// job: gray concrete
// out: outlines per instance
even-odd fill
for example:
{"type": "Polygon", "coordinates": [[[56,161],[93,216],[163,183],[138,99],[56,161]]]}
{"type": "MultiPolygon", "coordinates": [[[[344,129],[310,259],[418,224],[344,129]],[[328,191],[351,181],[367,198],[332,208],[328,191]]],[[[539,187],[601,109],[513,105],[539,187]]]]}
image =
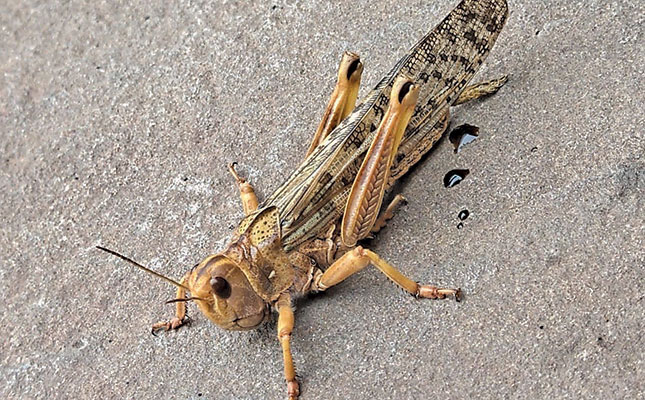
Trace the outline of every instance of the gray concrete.
{"type": "MultiPolygon", "coordinates": [[[[148,334],[150,323],[169,316],[173,307],[163,305],[174,289],[93,248],[97,244],[109,246],[176,278],[208,253],[221,249],[241,214],[235,188],[224,165],[235,159],[265,198],[300,161],[332,87],[339,55],[345,50],[357,51],[365,59],[365,87],[373,85],[401,54],[455,5],[457,0],[352,1],[343,6],[281,1],[256,5],[252,2],[150,1],[134,7],[110,1],[64,2],[4,1],[0,7],[0,196],[3,312],[0,316],[0,398],[150,398],[279,399],[285,395],[275,323],[251,333],[223,332],[191,309],[194,326],[157,337],[148,334]]],[[[480,137],[456,156],[446,140],[398,187],[411,201],[370,246],[417,280],[464,287],[466,302],[416,301],[400,293],[377,272],[370,269],[323,295],[298,302],[293,347],[305,399],[546,398],[643,398],[645,178],[643,119],[644,9],[641,1],[548,1],[510,0],[510,19],[478,79],[510,74],[512,80],[493,98],[455,109],[454,124],[469,122],[482,128],[480,137]],[[445,190],[441,180],[448,169],[471,168],[471,174],[457,187],[445,190]],[[466,207],[472,214],[458,231],[458,212],[466,207]]]]}

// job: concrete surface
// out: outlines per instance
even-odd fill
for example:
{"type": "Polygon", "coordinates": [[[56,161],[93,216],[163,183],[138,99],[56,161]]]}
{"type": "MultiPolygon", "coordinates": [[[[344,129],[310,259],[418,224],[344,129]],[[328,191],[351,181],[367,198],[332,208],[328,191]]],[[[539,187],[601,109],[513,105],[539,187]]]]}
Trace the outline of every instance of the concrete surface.
{"type": "MultiPolygon", "coordinates": [[[[301,159],[331,90],[340,53],[347,49],[360,53],[366,65],[364,92],[426,31],[436,24],[458,1],[358,1],[319,7],[315,2],[149,1],[133,6],[110,1],[64,2],[4,1],[0,7],[1,269],[2,313],[0,317],[0,397],[7,399],[81,398],[276,399],[285,397],[281,360],[274,324],[250,333],[223,332],[190,308],[194,326],[154,338],[149,332],[149,324],[169,316],[173,308],[162,303],[174,295],[174,289],[93,248],[96,243],[111,247],[176,278],[208,253],[221,249],[241,214],[236,191],[224,165],[235,159],[265,198],[301,159]]],[[[480,137],[455,156],[447,139],[398,187],[411,201],[370,246],[417,280],[464,288],[466,301],[417,301],[400,293],[378,273],[370,269],[323,295],[298,302],[293,347],[304,399],[547,398],[644,398],[644,229],[644,6],[639,1],[510,1],[510,19],[478,79],[511,74],[509,84],[491,99],[455,109],[453,126],[467,122],[481,127],[480,137]],[[470,168],[471,174],[457,187],[445,190],[441,179],[451,168],[470,168]],[[458,212],[466,207],[472,213],[457,230],[458,212]]]]}

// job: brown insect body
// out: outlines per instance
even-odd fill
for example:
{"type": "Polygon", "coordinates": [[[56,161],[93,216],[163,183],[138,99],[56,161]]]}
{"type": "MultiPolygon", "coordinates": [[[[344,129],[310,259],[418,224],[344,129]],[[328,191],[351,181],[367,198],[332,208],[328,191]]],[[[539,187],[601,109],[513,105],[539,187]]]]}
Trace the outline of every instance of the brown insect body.
{"type": "Polygon", "coordinates": [[[493,45],[506,20],[507,8],[505,0],[463,0],[442,22],[415,45],[355,108],[355,103],[363,67],[357,55],[346,52],[340,64],[337,84],[305,159],[283,184],[260,206],[251,185],[237,174],[233,164],[229,167],[238,184],[246,217],[241,220],[225,250],[204,260],[188,272],[179,283],[164,277],[119,254],[102,248],[177,286],[177,314],[171,321],[155,324],[153,328],[175,329],[183,324],[187,300],[194,300],[203,314],[222,328],[240,330],[255,328],[268,318],[272,307],[278,312],[278,337],[282,347],[289,399],[297,399],[299,392],[290,347],[290,337],[294,322],[291,304],[294,297],[307,292],[325,290],[371,264],[408,293],[421,298],[443,298],[449,295],[459,298],[460,290],[419,284],[408,278],[373,252],[354,245],[383,227],[403,198],[399,195],[378,217],[384,192],[428,151],[449,125],[449,107],[494,93],[507,81],[505,77],[476,85],[467,86],[493,45]]]}

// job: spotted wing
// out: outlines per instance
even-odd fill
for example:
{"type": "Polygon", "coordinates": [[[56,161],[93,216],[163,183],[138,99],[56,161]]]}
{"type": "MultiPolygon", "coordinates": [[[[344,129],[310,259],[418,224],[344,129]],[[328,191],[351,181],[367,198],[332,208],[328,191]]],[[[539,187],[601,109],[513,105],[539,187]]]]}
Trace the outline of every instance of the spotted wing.
{"type": "Polygon", "coordinates": [[[463,0],[442,22],[419,41],[378,84],[346,119],[338,126],[267,200],[264,206],[275,206],[280,210],[283,246],[289,249],[316,235],[338,219],[342,214],[353,181],[387,107],[393,82],[399,76],[408,76],[421,87],[418,102],[400,148],[404,151],[412,151],[415,145],[429,146],[428,134],[435,132],[432,128],[441,124],[447,110],[455,101],[484,61],[506,21],[508,9],[505,0],[463,0]]]}

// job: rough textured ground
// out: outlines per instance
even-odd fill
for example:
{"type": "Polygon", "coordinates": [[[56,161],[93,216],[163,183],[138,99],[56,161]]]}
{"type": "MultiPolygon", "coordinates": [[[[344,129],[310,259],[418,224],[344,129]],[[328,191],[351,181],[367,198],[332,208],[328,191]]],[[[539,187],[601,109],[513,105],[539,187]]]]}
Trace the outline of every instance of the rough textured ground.
{"type": "MultiPolygon", "coordinates": [[[[279,399],[285,394],[275,324],[251,333],[223,332],[190,309],[195,321],[192,327],[153,338],[149,324],[170,315],[172,307],[162,305],[175,294],[172,288],[93,248],[97,244],[109,246],[174,277],[223,245],[241,214],[236,191],[224,165],[235,159],[265,198],[300,161],[333,85],[339,55],[346,49],[360,53],[366,65],[363,94],[421,36],[457,3],[452,0],[353,1],[341,6],[279,1],[274,3],[185,1],[149,1],[130,6],[110,1],[65,2],[5,1],[0,6],[0,198],[1,234],[0,397],[14,399],[47,398],[150,398],[279,399]]],[[[465,288],[466,302],[418,301],[403,295],[374,270],[367,270],[324,295],[299,301],[293,347],[305,399],[546,398],[644,398],[644,191],[644,6],[635,1],[510,1],[510,21],[477,79],[510,74],[510,82],[493,98],[454,109],[454,126],[465,122],[480,126],[480,137],[455,156],[447,139],[397,188],[411,201],[370,246],[415,279],[465,288]],[[442,176],[452,168],[469,168],[472,172],[459,186],[445,190],[442,176]],[[471,214],[459,230],[457,213],[465,207],[471,214]]]]}

